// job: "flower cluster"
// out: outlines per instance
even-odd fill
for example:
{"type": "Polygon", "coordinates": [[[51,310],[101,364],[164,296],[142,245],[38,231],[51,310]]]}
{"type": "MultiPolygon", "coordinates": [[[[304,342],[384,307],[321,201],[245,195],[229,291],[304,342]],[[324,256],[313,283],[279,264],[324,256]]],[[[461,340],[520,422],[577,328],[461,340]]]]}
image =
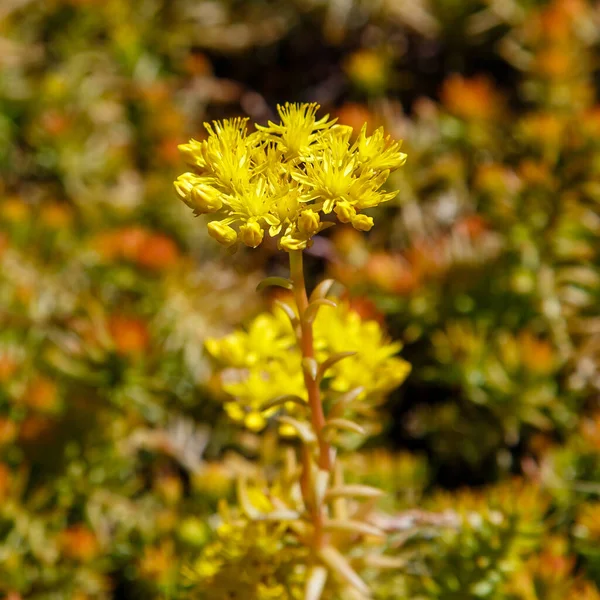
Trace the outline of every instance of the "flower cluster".
{"type": "Polygon", "coordinates": [[[392,199],[397,192],[386,192],[382,188],[390,173],[405,164],[406,155],[400,151],[400,143],[385,137],[382,128],[367,136],[365,125],[356,139],[352,140],[352,128],[338,124],[327,116],[317,119],[318,104],[288,104],[278,107],[281,122],[256,127],[257,131],[248,133],[247,120],[239,118],[206,124],[208,138],[201,141],[192,140],[179,148],[193,171],[180,175],[175,184],[176,192],[196,214],[211,214],[217,218],[208,223],[209,234],[226,247],[235,247],[239,241],[252,248],[260,246],[266,231],[270,237],[278,237],[280,248],[289,251],[306,248],[314,235],[332,224],[321,219],[334,211],[341,223],[351,223],[357,230],[368,231],[373,226],[373,219],[361,212],[392,199]]]}
{"type": "MultiPolygon", "coordinates": [[[[259,315],[251,322],[246,331],[238,330],[223,338],[206,340],[206,348],[222,367],[219,380],[220,389],[226,394],[225,410],[234,421],[240,422],[253,431],[261,431],[266,425],[268,420],[281,406],[270,406],[276,397],[289,396],[293,398],[285,403],[285,409],[293,414],[303,410],[298,401],[306,402],[301,353],[297,345],[294,330],[284,310],[275,306],[272,312],[259,315]]],[[[325,372],[322,385],[333,398],[356,391],[358,401],[349,406],[352,414],[367,418],[369,411],[387,394],[403,382],[410,370],[410,364],[395,355],[401,348],[401,344],[387,341],[379,323],[371,320],[365,321],[345,303],[334,306],[321,306],[314,322],[314,340],[317,361],[322,365],[330,357],[346,353],[350,355],[332,365],[325,372]]]]}
{"type": "Polygon", "coordinates": [[[305,560],[306,550],[299,546],[292,550],[287,542],[289,527],[282,523],[253,521],[242,515],[233,514],[233,510],[225,509],[225,516],[216,530],[216,538],[204,548],[202,555],[188,572],[188,578],[195,583],[201,584],[202,598],[208,600],[258,598],[266,600],[300,600],[303,596],[302,591],[305,577],[300,560],[305,560]]]}

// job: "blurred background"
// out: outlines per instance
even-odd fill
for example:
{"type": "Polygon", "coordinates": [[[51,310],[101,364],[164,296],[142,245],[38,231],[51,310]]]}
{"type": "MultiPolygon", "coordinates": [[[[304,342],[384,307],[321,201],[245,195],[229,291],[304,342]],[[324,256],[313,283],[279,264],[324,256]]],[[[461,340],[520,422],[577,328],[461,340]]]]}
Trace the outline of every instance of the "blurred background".
{"type": "Polygon", "coordinates": [[[377,587],[377,599],[598,600],[600,579],[600,109],[599,99],[600,7],[583,0],[5,0],[0,3],[0,596],[9,599],[181,598],[185,584],[182,570],[211,538],[211,518],[219,498],[233,497],[235,476],[272,451],[270,445],[230,425],[211,387],[211,365],[202,348],[206,338],[223,334],[257,314],[271,300],[253,291],[261,276],[286,274],[285,260],[272,245],[228,257],[175,197],[171,181],[184,169],[176,145],[203,136],[203,121],[242,114],[261,124],[274,117],[279,101],[315,101],[344,124],[384,129],[403,143],[409,162],[387,185],[400,193],[379,211],[376,227],[367,235],[338,226],[320,237],[307,256],[310,281],[328,275],[341,281],[356,312],[385,324],[390,336],[403,342],[402,356],[414,366],[409,379],[384,407],[382,433],[351,460],[357,482],[376,483],[391,492],[386,508],[397,516],[412,514],[396,545],[408,565],[377,587]],[[458,529],[436,515],[466,516],[458,529]]]}

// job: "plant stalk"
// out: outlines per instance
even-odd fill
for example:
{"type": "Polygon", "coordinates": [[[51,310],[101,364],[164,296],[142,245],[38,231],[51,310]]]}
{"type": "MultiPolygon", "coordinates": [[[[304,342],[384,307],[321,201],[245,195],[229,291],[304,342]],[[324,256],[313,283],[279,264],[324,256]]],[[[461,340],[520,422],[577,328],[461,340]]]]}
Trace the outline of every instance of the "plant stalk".
{"type": "MultiPolygon", "coordinates": [[[[299,345],[303,358],[315,359],[312,323],[308,322],[304,317],[309,304],[304,274],[303,259],[303,254],[301,250],[289,252],[290,262],[290,271],[300,324],[300,330],[299,345]]],[[[304,369],[304,380],[307,391],[312,425],[317,438],[318,448],[318,464],[320,469],[331,472],[333,468],[330,444],[324,439],[323,430],[326,422],[320,395],[319,383],[304,369]]],[[[323,527],[324,514],[322,506],[314,506],[312,510],[315,529],[315,544],[320,547],[324,542],[323,527]]],[[[305,450],[302,454],[304,488],[310,477],[310,454],[305,450]]],[[[310,507],[312,503],[312,498],[306,498],[310,507]]]]}

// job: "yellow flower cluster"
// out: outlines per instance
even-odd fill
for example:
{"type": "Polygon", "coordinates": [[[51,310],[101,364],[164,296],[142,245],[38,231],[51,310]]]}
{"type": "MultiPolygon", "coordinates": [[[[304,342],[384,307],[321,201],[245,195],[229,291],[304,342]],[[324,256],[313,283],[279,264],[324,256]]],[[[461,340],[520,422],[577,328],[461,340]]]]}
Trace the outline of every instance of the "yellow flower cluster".
{"type": "MultiPolygon", "coordinates": [[[[282,309],[275,307],[272,313],[261,314],[251,323],[246,331],[237,331],[221,339],[209,339],[206,343],[207,350],[224,367],[220,375],[220,385],[228,397],[225,408],[229,416],[255,432],[266,427],[268,418],[282,407],[263,408],[277,396],[292,395],[301,400],[306,400],[306,390],[303,377],[302,358],[289,318],[282,309]]],[[[317,361],[322,364],[329,358],[342,352],[357,353],[335,363],[326,371],[322,385],[323,393],[331,397],[360,389],[361,406],[371,407],[404,381],[410,370],[410,364],[395,355],[402,346],[397,343],[388,343],[379,324],[374,321],[364,321],[344,303],[337,306],[321,306],[314,322],[314,342],[317,361]]],[[[290,400],[283,405],[292,415],[303,408],[290,400]]]]}
{"type": "Polygon", "coordinates": [[[229,517],[216,529],[217,538],[205,547],[189,576],[200,587],[203,599],[210,600],[238,599],[283,600],[302,600],[305,575],[306,550],[299,546],[290,546],[288,542],[288,526],[284,523],[252,521],[242,516],[235,518],[229,517]]]}
{"type": "Polygon", "coordinates": [[[208,138],[201,141],[192,140],[179,148],[193,171],[182,174],[175,182],[176,192],[196,214],[212,214],[217,218],[208,223],[209,234],[226,247],[235,247],[240,241],[249,247],[258,247],[266,234],[278,238],[280,248],[291,251],[305,248],[316,233],[334,223],[322,221],[323,216],[334,212],[340,222],[352,224],[356,229],[366,231],[372,227],[374,221],[362,211],[392,199],[396,193],[381,190],[390,173],[405,164],[406,155],[400,151],[400,143],[389,139],[380,128],[368,137],[364,126],[356,140],[352,141],[352,128],[338,124],[327,116],[317,119],[318,104],[287,104],[277,107],[282,122],[257,127],[255,132],[247,133],[247,119],[239,118],[206,124],[208,138]]]}

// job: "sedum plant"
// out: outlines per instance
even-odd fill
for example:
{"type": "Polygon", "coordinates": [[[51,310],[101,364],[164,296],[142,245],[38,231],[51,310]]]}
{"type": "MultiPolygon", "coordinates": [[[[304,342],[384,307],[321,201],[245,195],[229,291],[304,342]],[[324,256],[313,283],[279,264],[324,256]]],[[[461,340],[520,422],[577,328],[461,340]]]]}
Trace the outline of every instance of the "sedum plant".
{"type": "Polygon", "coordinates": [[[221,367],[217,384],[227,413],[236,422],[256,433],[276,428],[281,455],[253,476],[240,477],[236,507],[222,505],[216,535],[187,573],[202,598],[306,598],[368,598],[372,595],[360,571],[397,564],[384,554],[386,533],[372,521],[375,499],[383,494],[377,487],[347,482],[339,453],[353,448],[378,426],[375,409],[389,392],[402,383],[409,371],[408,363],[396,356],[401,345],[388,342],[378,322],[364,320],[346,304],[328,298],[334,280],[324,280],[308,295],[303,268],[303,250],[311,245],[313,236],[334,223],[329,214],[363,232],[373,227],[373,219],[362,212],[394,197],[382,187],[391,171],[401,168],[406,159],[398,144],[379,130],[367,136],[366,125],[355,139],[351,127],[339,125],[328,117],[317,118],[317,104],[279,106],[280,122],[258,127],[250,134],[245,118],[207,124],[208,138],[179,146],[192,170],[180,176],[174,184],[178,194],[196,214],[209,214],[208,233],[231,250],[241,243],[256,248],[268,237],[276,238],[279,249],[289,254],[290,278],[267,277],[258,288],[274,285],[290,290],[290,296],[276,300],[272,311],[258,316],[247,328],[220,339],[208,340],[207,349],[221,367]]]}

